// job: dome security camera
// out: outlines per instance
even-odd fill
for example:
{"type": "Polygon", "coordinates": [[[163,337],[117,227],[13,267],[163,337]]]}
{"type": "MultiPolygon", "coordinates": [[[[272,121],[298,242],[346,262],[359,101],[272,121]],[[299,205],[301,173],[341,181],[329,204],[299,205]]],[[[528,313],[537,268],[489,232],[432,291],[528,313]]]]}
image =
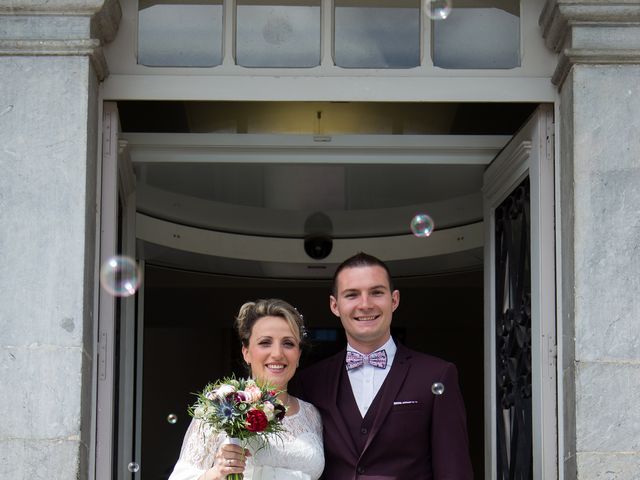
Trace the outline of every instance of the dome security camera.
{"type": "Polygon", "coordinates": [[[320,260],[325,258],[331,253],[333,244],[332,239],[326,236],[309,236],[304,241],[304,249],[308,256],[316,260],[320,260]]]}

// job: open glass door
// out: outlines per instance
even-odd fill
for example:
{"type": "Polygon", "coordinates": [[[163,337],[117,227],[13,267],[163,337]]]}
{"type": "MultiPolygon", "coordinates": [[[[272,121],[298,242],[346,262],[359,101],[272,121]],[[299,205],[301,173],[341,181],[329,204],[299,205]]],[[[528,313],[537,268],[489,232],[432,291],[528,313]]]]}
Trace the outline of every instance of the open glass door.
{"type": "Polygon", "coordinates": [[[103,111],[103,130],[100,211],[100,258],[102,287],[99,291],[97,378],[96,443],[95,479],[130,478],[140,469],[136,461],[133,429],[136,422],[135,413],[136,303],[137,299],[136,290],[139,279],[123,277],[120,273],[109,280],[104,275],[105,263],[117,256],[136,261],[135,238],[135,178],[131,162],[119,144],[119,119],[116,103],[106,102],[103,111]],[[107,285],[111,280],[115,283],[107,285]]]}
{"type": "Polygon", "coordinates": [[[485,233],[485,381],[486,398],[485,409],[486,478],[505,480],[558,479],[557,451],[556,337],[554,218],[554,131],[552,105],[542,105],[537,110],[486,170],[483,182],[485,233]]]}

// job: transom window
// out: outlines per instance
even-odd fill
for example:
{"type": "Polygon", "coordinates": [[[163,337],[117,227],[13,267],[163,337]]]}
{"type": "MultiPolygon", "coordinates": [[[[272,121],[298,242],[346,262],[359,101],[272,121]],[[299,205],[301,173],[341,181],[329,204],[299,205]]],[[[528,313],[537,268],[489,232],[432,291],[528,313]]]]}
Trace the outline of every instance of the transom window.
{"type": "Polygon", "coordinates": [[[215,67],[229,62],[246,68],[314,68],[326,63],[345,69],[409,69],[426,65],[447,69],[507,69],[520,67],[520,0],[457,0],[445,19],[431,15],[428,0],[138,0],[138,64],[151,67],[215,67]],[[225,41],[233,44],[231,59],[224,59],[225,41]]]}
{"type": "Polygon", "coordinates": [[[321,59],[321,11],[320,0],[301,0],[268,2],[253,0],[236,0],[235,59],[238,65],[248,67],[310,67],[319,66],[321,59]]]}
{"type": "Polygon", "coordinates": [[[420,65],[420,0],[383,0],[364,2],[355,0],[334,0],[334,24],[333,35],[334,61],[337,66],[349,68],[410,68],[420,65]]]}
{"type": "Polygon", "coordinates": [[[162,0],[139,0],[138,31],[138,63],[148,66],[187,67],[211,67],[222,64],[223,6],[222,0],[189,1],[171,0],[167,2],[162,0]]]}

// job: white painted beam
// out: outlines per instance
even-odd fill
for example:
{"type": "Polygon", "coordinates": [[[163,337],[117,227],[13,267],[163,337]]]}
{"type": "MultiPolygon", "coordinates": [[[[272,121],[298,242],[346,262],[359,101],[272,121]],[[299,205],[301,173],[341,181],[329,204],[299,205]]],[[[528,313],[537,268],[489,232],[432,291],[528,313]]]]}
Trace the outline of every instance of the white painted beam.
{"type": "Polygon", "coordinates": [[[327,136],[301,135],[172,133],[128,133],[122,135],[130,153],[132,161],[136,164],[169,163],[232,163],[277,164],[289,163],[304,164],[465,164],[488,165],[508,141],[511,136],[481,135],[349,135],[327,136]]]}

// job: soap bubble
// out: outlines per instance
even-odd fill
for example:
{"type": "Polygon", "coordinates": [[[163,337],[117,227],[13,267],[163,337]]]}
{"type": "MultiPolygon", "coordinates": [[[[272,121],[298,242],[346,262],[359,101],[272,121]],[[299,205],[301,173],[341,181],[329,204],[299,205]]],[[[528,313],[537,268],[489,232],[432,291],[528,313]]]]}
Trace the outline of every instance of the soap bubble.
{"type": "Polygon", "coordinates": [[[450,14],[452,10],[452,0],[424,0],[424,10],[426,14],[430,19],[437,20],[443,20],[447,18],[450,14]]]}
{"type": "Polygon", "coordinates": [[[100,271],[100,282],[103,288],[112,295],[122,297],[127,297],[135,294],[140,284],[141,274],[138,266],[134,259],[124,256],[112,256],[104,262],[100,271]]]}
{"type": "Polygon", "coordinates": [[[134,462],[130,462],[127,467],[129,471],[129,472],[136,473],[140,470],[140,467],[138,463],[134,462]]]}
{"type": "Polygon", "coordinates": [[[410,227],[413,234],[417,237],[421,238],[430,236],[433,231],[434,227],[434,223],[431,217],[426,214],[421,213],[416,215],[415,215],[411,221],[410,227]]]}
{"type": "Polygon", "coordinates": [[[178,416],[172,413],[167,416],[167,422],[171,424],[176,424],[178,420],[178,416]]]}
{"type": "Polygon", "coordinates": [[[445,388],[443,384],[439,382],[435,382],[434,384],[433,382],[431,389],[433,394],[436,395],[442,395],[444,392],[445,388]]]}

